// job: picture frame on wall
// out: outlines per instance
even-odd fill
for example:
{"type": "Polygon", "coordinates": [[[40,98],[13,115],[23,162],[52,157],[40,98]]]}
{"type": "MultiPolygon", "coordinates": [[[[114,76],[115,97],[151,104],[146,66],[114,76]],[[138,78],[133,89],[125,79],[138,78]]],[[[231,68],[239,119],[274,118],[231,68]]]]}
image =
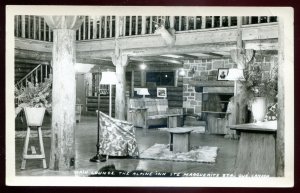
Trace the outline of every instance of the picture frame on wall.
{"type": "Polygon", "coordinates": [[[167,88],[157,88],[157,97],[163,98],[167,97],[167,88]]]}
{"type": "Polygon", "coordinates": [[[220,81],[226,81],[227,76],[229,71],[229,68],[219,68],[218,71],[217,80],[220,81]]]}

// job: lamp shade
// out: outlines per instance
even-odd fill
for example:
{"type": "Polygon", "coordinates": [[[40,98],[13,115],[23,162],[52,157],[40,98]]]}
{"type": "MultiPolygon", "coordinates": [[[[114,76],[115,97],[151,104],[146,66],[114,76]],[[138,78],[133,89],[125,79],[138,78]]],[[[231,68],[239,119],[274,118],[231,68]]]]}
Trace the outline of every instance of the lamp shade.
{"type": "Polygon", "coordinates": [[[148,89],[149,88],[140,88],[137,94],[140,95],[144,95],[142,96],[149,95],[150,95],[148,89]]]}
{"type": "Polygon", "coordinates": [[[183,68],[180,68],[178,71],[178,75],[183,77],[184,75],[185,77],[185,72],[183,68]]]}
{"type": "Polygon", "coordinates": [[[245,80],[243,73],[243,70],[241,69],[236,68],[232,68],[228,70],[230,71],[229,72],[226,78],[226,80],[230,80],[234,81],[241,80],[245,80]]]}
{"type": "Polygon", "coordinates": [[[92,64],[86,64],[80,63],[76,63],[75,65],[75,69],[76,73],[87,73],[95,66],[92,64]]]}
{"type": "Polygon", "coordinates": [[[116,73],[114,72],[102,72],[102,77],[100,83],[100,84],[104,85],[102,84],[107,85],[115,85],[117,81],[116,77],[116,73]]]}

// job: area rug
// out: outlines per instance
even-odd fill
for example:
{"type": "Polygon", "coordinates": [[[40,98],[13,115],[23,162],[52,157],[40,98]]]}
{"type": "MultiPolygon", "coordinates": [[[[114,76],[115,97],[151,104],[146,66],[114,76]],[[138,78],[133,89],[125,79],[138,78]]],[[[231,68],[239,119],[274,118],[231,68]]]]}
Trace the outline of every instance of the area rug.
{"type": "MultiPolygon", "coordinates": [[[[196,127],[185,127],[190,129],[194,130],[190,133],[205,133],[205,127],[203,126],[198,126],[196,127]]],[[[158,128],[159,131],[167,131],[171,128],[158,128]]]]}
{"type": "Polygon", "coordinates": [[[216,147],[202,146],[192,147],[190,151],[182,153],[178,152],[179,153],[173,153],[173,152],[169,150],[169,145],[163,144],[155,144],[141,153],[139,157],[142,159],[164,160],[173,161],[192,162],[211,163],[215,163],[217,155],[217,152],[218,148],[216,147]]]}
{"type": "MultiPolygon", "coordinates": [[[[15,131],[15,138],[25,138],[26,134],[27,131],[15,131]]],[[[51,137],[51,130],[42,130],[42,133],[43,137],[51,137]]],[[[30,135],[30,137],[38,137],[38,134],[36,130],[31,130],[30,135]]]]}

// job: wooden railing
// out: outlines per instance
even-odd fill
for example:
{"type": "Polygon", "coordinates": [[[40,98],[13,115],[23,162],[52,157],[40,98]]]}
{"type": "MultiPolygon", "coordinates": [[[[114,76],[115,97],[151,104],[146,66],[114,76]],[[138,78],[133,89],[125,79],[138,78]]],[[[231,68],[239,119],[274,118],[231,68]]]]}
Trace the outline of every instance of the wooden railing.
{"type": "MultiPolygon", "coordinates": [[[[120,37],[129,36],[152,34],[155,32],[155,25],[158,23],[163,23],[166,29],[173,28],[177,31],[185,31],[206,29],[213,28],[224,28],[238,25],[237,24],[237,17],[223,16],[124,16],[123,24],[123,28],[120,32],[120,37]]],[[[84,16],[83,24],[81,26],[76,32],[76,40],[84,40],[97,39],[114,38],[115,34],[116,16],[84,16]]],[[[25,38],[46,41],[53,41],[53,32],[48,26],[43,17],[39,16],[25,15],[15,16],[15,36],[25,38]]],[[[277,22],[277,17],[257,16],[245,16],[242,21],[242,25],[247,25],[265,23],[277,22]]]]}
{"type": "Polygon", "coordinates": [[[45,80],[45,78],[49,78],[50,74],[52,73],[52,69],[51,69],[50,65],[46,64],[40,64],[37,66],[25,76],[14,85],[18,88],[22,87],[27,87],[27,85],[28,81],[34,84],[42,82],[46,81],[45,80]]]}
{"type": "Polygon", "coordinates": [[[45,41],[53,41],[53,32],[49,27],[42,16],[28,15],[18,15],[16,16],[15,17],[15,28],[14,32],[16,37],[19,37],[31,39],[45,41]]]}
{"type": "Polygon", "coordinates": [[[115,37],[115,16],[84,16],[83,23],[80,28],[80,29],[76,31],[76,40],[82,40],[97,39],[110,38],[115,37]]]}

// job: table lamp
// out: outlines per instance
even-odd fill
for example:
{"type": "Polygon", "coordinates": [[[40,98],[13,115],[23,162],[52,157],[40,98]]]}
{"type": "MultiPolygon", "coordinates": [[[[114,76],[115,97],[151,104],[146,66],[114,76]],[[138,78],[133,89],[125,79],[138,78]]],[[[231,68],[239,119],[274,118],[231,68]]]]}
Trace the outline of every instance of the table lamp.
{"type": "Polygon", "coordinates": [[[137,93],[138,95],[142,95],[143,97],[144,100],[146,95],[150,95],[148,89],[149,88],[140,88],[138,92],[137,93]]]}
{"type": "Polygon", "coordinates": [[[226,80],[229,80],[234,81],[234,96],[236,96],[237,92],[237,81],[241,80],[245,80],[244,76],[243,75],[243,70],[241,69],[236,68],[233,68],[229,69],[229,72],[226,78],[226,80]]]}

